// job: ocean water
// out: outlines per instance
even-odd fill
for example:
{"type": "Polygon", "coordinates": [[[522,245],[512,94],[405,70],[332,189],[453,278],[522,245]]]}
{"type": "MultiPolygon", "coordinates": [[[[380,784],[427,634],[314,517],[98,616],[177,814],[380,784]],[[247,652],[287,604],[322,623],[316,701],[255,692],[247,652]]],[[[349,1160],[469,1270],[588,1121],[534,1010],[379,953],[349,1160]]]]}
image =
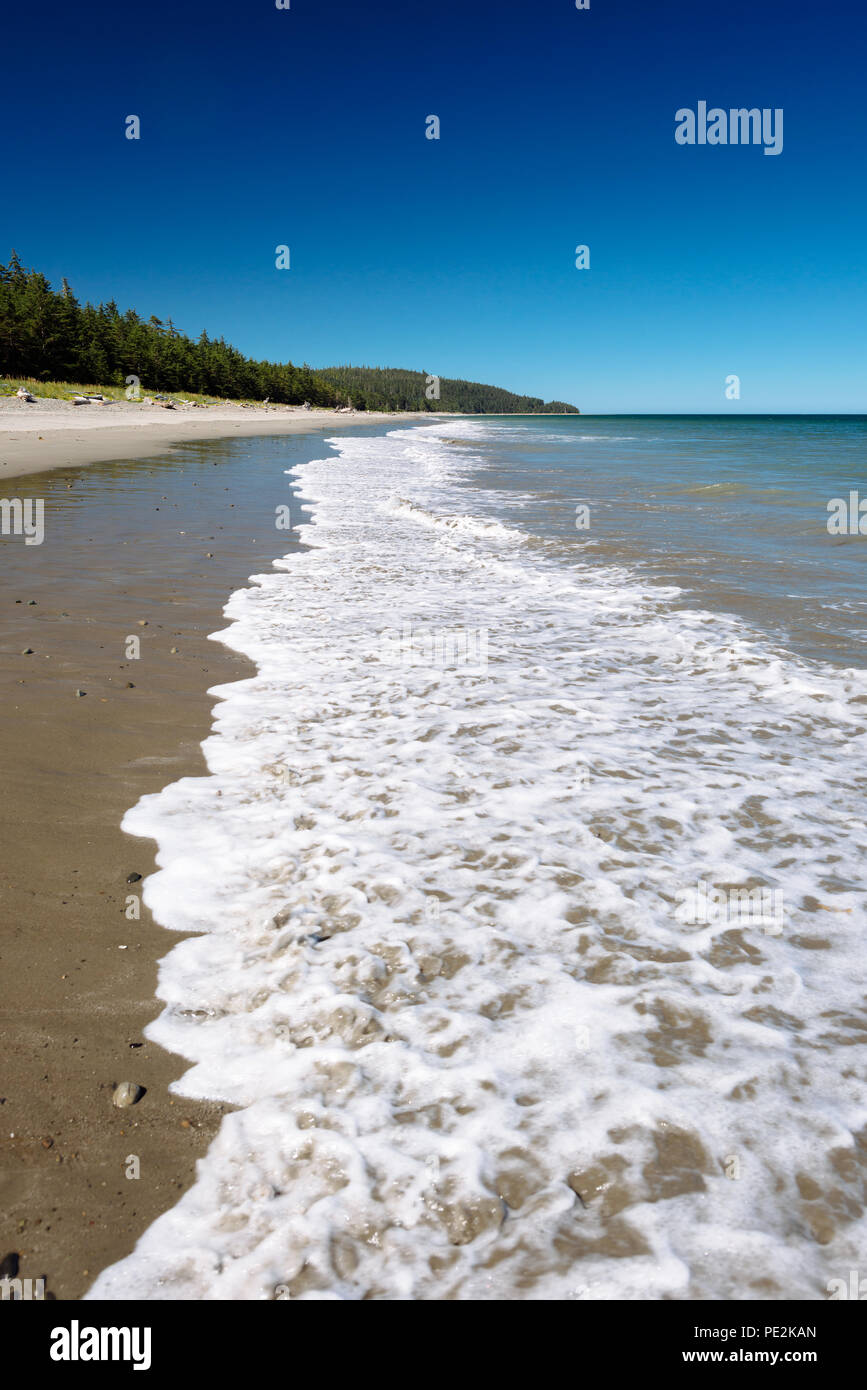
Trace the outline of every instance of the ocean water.
{"type": "Polygon", "coordinates": [[[192,1063],[176,1090],[233,1104],[191,1188],[93,1288],[89,1297],[243,1299],[819,1299],[867,1258],[867,962],[864,951],[866,718],[864,537],[829,535],[827,501],[867,487],[867,420],[445,419],[380,435],[335,438],[284,480],[303,498],[302,543],[230,598],[220,639],[254,659],[257,676],[219,689],[206,778],[185,778],[131,809],[123,828],[158,840],[160,869],[145,886],[146,902],[166,928],[200,933],[173,946],[160,968],[161,1013],[148,1035],[192,1063]]]}

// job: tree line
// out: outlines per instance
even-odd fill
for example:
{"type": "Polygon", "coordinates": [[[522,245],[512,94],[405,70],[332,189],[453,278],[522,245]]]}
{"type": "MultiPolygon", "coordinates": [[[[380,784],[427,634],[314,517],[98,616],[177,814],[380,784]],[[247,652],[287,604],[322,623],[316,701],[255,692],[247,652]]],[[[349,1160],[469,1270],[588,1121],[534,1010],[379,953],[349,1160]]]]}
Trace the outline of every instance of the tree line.
{"type": "Polygon", "coordinates": [[[42,273],[24,267],[14,250],[7,265],[0,263],[0,373],[9,377],[122,386],[129,375],[138,378],[143,392],[166,393],[186,392],[232,399],[269,399],[276,403],[333,406],[352,405],[361,410],[437,410],[467,413],[578,413],[573,406],[515,394],[495,387],[400,369],[341,366],[322,369],[249,359],[222,338],[212,338],[204,331],[196,340],[179,331],[171,319],[144,318],[132,309],[122,312],[113,300],[98,305],[80,304],[65,277],[56,291],[42,273]]]}
{"type": "Polygon", "coordinates": [[[498,387],[402,369],[340,366],[321,369],[317,374],[355,401],[363,398],[368,409],[437,410],[465,413],[580,413],[573,405],[555,401],[545,403],[541,398],[519,395],[498,387]]]}

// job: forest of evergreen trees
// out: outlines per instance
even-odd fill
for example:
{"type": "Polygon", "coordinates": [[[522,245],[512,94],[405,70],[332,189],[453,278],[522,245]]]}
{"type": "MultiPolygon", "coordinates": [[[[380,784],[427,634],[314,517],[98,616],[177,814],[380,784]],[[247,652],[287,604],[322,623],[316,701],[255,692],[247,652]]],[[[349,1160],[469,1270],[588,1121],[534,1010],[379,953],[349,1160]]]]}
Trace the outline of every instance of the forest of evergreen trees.
{"type": "Polygon", "coordinates": [[[367,409],[438,410],[465,413],[581,413],[573,406],[560,402],[544,402],[539,398],[518,395],[497,387],[450,378],[432,379],[430,374],[400,369],[341,366],[317,370],[317,376],[331,384],[354,403],[363,398],[367,409]],[[439,396],[428,397],[428,392],[435,392],[438,384],[439,396]]]}
{"type": "Polygon", "coordinates": [[[114,300],[98,306],[79,303],[65,278],[56,292],[43,274],[23,267],[14,250],[8,265],[0,264],[0,375],[120,387],[131,374],[139,379],[143,393],[193,392],[222,398],[260,400],[268,397],[272,402],[329,406],[352,404],[358,409],[452,411],[466,413],[578,413],[572,405],[517,395],[495,387],[444,378],[439,381],[439,397],[428,398],[428,374],[404,370],[343,366],[324,369],[248,359],[223,339],[213,339],[204,331],[196,341],[178,331],[171,319],[143,318],[134,310],[120,311],[114,300]]]}

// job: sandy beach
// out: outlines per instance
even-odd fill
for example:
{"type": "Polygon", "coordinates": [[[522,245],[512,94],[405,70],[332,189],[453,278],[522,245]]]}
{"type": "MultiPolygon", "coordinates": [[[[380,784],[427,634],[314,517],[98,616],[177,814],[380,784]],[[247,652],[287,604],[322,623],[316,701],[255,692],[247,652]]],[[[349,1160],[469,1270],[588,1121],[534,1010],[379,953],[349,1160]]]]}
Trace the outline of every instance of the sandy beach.
{"type": "MultiPolygon", "coordinates": [[[[5,985],[1,1025],[5,1063],[0,1098],[5,1143],[0,1176],[0,1257],[17,1252],[22,1278],[46,1277],[49,1295],[79,1299],[101,1269],[129,1251],[146,1226],[188,1186],[225,1107],[174,1100],[167,1086],[186,1069],[185,1061],[144,1040],[143,1030],[156,1013],[157,962],[179,939],[155,925],[143,905],[139,921],[125,914],[154,865],[152,844],[121,833],[120,819],[139,798],[182,776],[206,773],[199,745],[210,729],[213,686],[252,675],[250,664],[207,636],[225,626],[221,610],[230,593],[296,543],[288,532],[278,536],[243,483],[256,459],[252,454],[227,463],[225,451],[195,442],[238,424],[238,434],[322,429],[321,414],[191,413],[191,420],[168,411],[121,429],[87,408],[79,409],[71,434],[66,411],[36,408],[3,436],[2,455],[18,496],[43,498],[51,521],[44,545],[27,547],[19,535],[2,536],[5,581],[0,609],[0,743],[5,789],[1,813],[5,866],[0,881],[0,967],[5,985]],[[112,1089],[126,1079],[147,1089],[134,1109],[113,1108],[112,1089]],[[41,477],[23,476],[35,450],[44,450],[41,477]],[[126,659],[128,636],[141,639],[141,658],[126,659]],[[127,461],[100,463],[102,451],[127,461]]],[[[275,500],[289,500],[280,462],[273,468],[275,500]]],[[[327,430],[361,418],[327,415],[327,430]]]]}
{"type": "Polygon", "coordinates": [[[426,417],[412,414],[334,411],[288,406],[255,406],[227,405],[198,407],[178,405],[172,410],[130,401],[81,406],[57,399],[23,403],[14,398],[0,401],[0,480],[66,466],[79,466],[111,460],[127,460],[168,452],[180,441],[308,432],[327,426],[332,429],[426,417]]]}

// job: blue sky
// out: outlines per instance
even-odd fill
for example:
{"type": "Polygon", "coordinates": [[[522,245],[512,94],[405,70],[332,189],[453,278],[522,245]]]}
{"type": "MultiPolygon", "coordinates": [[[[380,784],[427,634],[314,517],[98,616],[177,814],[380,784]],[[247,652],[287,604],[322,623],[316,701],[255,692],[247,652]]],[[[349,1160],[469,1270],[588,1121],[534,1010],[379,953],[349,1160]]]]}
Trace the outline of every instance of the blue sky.
{"type": "Polygon", "coordinates": [[[79,296],[172,318],[184,332],[221,334],[248,355],[279,360],[406,366],[570,401],[585,411],[867,411],[867,270],[864,75],[867,64],[867,17],[851,0],[733,0],[715,7],[692,0],[593,0],[585,12],[568,0],[359,0],[221,3],[91,4],[81,13],[50,0],[22,22],[0,96],[6,140],[0,209],[0,259],[13,247],[55,283],[65,273],[79,296]],[[753,146],[678,146],[674,113],[701,100],[712,106],[784,109],[784,148],[776,158],[753,146]],[[142,118],[141,141],[123,136],[128,114],[142,118]],[[291,246],[291,270],[275,269],[276,245],[291,246]],[[425,139],[425,117],[440,116],[441,140],[425,139]],[[575,269],[577,244],[590,246],[590,270],[575,269]],[[740,376],[740,400],[724,398],[728,375],[740,376]]]}

